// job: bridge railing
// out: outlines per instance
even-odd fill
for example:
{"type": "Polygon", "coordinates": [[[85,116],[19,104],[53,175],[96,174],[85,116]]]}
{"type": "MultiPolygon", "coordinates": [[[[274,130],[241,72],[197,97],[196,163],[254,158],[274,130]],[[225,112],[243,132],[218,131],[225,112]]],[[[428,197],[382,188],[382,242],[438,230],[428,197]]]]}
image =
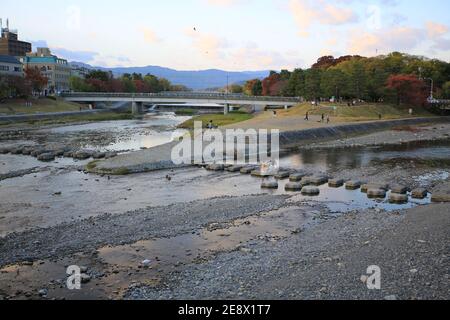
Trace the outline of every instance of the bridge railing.
{"type": "Polygon", "coordinates": [[[172,92],[152,93],[99,93],[89,92],[85,93],[81,92],[76,92],[72,93],[62,93],[61,96],[65,98],[128,98],[126,99],[135,98],[170,98],[193,99],[206,99],[235,100],[258,101],[288,102],[301,102],[301,98],[297,97],[284,97],[250,96],[239,94],[213,93],[172,92]]]}

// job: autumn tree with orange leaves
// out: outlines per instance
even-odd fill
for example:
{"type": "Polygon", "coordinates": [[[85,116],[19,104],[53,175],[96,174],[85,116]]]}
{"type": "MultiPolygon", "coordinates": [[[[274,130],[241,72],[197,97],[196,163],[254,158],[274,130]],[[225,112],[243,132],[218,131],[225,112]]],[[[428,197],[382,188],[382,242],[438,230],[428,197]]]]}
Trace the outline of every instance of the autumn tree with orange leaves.
{"type": "Polygon", "coordinates": [[[398,74],[400,75],[391,75],[388,79],[387,84],[387,88],[395,92],[397,104],[406,103],[417,106],[421,106],[426,103],[427,95],[427,88],[425,82],[414,75],[398,74]]]}

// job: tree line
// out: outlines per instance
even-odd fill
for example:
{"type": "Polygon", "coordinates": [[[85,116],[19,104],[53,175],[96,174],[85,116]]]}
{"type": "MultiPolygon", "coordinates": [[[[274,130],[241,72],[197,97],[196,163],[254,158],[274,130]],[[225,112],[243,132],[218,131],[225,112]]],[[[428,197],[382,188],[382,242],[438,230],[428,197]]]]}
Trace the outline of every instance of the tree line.
{"type": "Polygon", "coordinates": [[[156,93],[166,91],[188,91],[187,87],[180,85],[174,85],[168,80],[164,78],[159,78],[150,74],[143,76],[142,74],[134,73],[130,74],[126,73],[117,78],[110,72],[99,70],[92,70],[85,78],[75,77],[70,77],[70,84],[71,90],[78,92],[116,92],[139,93],[156,93]]]}
{"type": "Polygon", "coordinates": [[[309,100],[327,100],[333,97],[339,101],[360,100],[374,102],[388,101],[398,103],[407,103],[417,105],[424,104],[430,95],[432,85],[434,98],[450,99],[450,63],[434,59],[394,52],[388,55],[369,58],[358,56],[345,56],[337,58],[330,56],[321,57],[310,69],[296,69],[292,71],[283,70],[279,72],[272,71],[268,77],[262,80],[256,79],[248,81],[241,89],[246,95],[264,96],[276,96],[299,97],[309,100]]]}

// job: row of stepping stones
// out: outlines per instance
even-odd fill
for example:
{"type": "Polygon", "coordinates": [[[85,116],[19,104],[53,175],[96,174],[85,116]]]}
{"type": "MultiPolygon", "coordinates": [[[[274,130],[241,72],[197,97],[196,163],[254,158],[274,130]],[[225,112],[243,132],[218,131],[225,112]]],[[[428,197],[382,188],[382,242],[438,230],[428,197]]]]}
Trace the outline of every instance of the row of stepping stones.
{"type": "Polygon", "coordinates": [[[19,147],[4,147],[0,149],[0,154],[4,154],[27,155],[32,156],[36,158],[40,161],[46,162],[55,160],[57,156],[58,157],[72,158],[78,160],[85,160],[90,158],[97,159],[106,159],[111,158],[116,156],[118,154],[115,152],[101,152],[89,150],[75,150],[69,147],[60,147],[32,146],[21,146],[19,147]]]}
{"type": "Polygon", "coordinates": [[[377,198],[382,199],[386,198],[387,193],[390,189],[389,201],[392,203],[405,203],[409,201],[408,192],[410,192],[413,199],[425,199],[428,195],[428,190],[421,188],[417,188],[413,190],[398,184],[389,185],[383,184],[366,183],[361,181],[351,180],[346,182],[344,179],[337,179],[331,178],[325,175],[308,176],[307,172],[292,172],[288,170],[281,170],[274,174],[266,173],[261,173],[259,166],[253,165],[234,165],[213,164],[209,165],[203,165],[207,170],[216,171],[241,172],[243,174],[250,174],[256,177],[267,177],[272,176],[277,180],[268,181],[263,181],[261,187],[267,189],[278,189],[278,180],[289,179],[290,180],[285,187],[285,191],[295,191],[307,195],[316,195],[320,194],[319,186],[326,184],[331,188],[339,188],[344,186],[348,190],[356,190],[361,189],[361,191],[367,194],[369,198],[377,198]]]}

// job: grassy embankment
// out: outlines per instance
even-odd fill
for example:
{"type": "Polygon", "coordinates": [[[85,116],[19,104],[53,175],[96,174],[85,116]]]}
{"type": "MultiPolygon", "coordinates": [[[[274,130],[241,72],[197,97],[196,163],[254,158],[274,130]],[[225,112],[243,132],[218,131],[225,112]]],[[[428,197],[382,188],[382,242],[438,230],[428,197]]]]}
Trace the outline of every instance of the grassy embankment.
{"type": "Polygon", "coordinates": [[[194,129],[194,121],[200,121],[203,123],[203,127],[206,127],[208,123],[212,120],[214,125],[220,127],[248,120],[254,116],[250,114],[242,112],[231,112],[227,115],[221,114],[208,114],[200,115],[196,116],[189,120],[179,125],[179,128],[188,129],[194,129]]]}
{"type": "Polygon", "coordinates": [[[312,103],[303,103],[288,110],[282,110],[277,112],[279,117],[304,117],[307,111],[311,115],[315,115],[319,116],[323,114],[330,115],[333,119],[334,122],[346,122],[378,120],[380,113],[383,120],[405,118],[411,117],[409,114],[409,108],[413,109],[412,117],[421,117],[432,116],[434,115],[422,108],[402,105],[403,106],[398,106],[390,104],[384,104],[366,103],[355,106],[347,106],[347,104],[331,103],[321,103],[320,106],[315,107],[310,104],[312,103]]]}
{"type": "MultiPolygon", "coordinates": [[[[81,110],[88,110],[87,107],[82,105],[65,101],[61,99],[36,99],[38,100],[31,99],[32,105],[31,107],[25,105],[26,101],[22,100],[7,101],[6,103],[0,103],[0,114],[11,115],[30,115],[38,113],[49,113],[72,112],[77,112],[81,110]]],[[[91,113],[75,115],[53,119],[49,119],[25,121],[23,122],[28,124],[39,125],[54,124],[87,121],[104,121],[117,120],[132,119],[131,113],[103,112],[101,113],[91,113]]],[[[6,125],[11,124],[11,122],[0,122],[0,125],[6,125]]]]}

